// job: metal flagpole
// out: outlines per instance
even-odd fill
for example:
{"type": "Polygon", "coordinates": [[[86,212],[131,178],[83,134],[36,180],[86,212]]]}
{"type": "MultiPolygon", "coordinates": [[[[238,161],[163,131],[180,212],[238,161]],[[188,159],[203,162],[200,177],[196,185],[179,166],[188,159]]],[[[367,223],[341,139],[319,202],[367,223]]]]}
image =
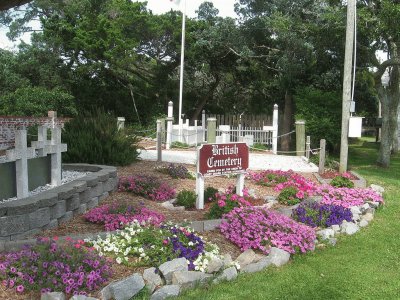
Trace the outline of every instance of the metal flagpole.
{"type": "Polygon", "coordinates": [[[182,105],[183,89],[183,85],[184,65],[184,58],[185,38],[185,29],[186,9],[186,0],[184,0],[184,7],[182,13],[182,34],[181,49],[180,76],[179,97],[179,116],[178,114],[179,120],[179,139],[181,143],[182,141],[183,120],[182,117],[182,105]]]}

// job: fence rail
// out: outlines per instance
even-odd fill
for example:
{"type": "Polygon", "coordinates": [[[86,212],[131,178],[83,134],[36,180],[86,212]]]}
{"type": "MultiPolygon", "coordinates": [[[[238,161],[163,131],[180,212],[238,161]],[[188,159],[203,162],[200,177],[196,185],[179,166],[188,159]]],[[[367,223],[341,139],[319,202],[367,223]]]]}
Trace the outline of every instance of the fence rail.
{"type": "Polygon", "coordinates": [[[243,127],[256,127],[271,126],[272,124],[272,119],[271,115],[261,114],[263,115],[236,115],[228,114],[220,115],[210,114],[206,114],[206,119],[210,118],[208,117],[213,117],[217,119],[217,127],[220,125],[224,125],[239,126],[240,123],[243,127]]]}
{"type": "Polygon", "coordinates": [[[230,141],[233,142],[237,142],[242,141],[240,140],[247,137],[245,136],[252,136],[253,142],[254,143],[258,143],[267,145],[272,146],[273,142],[273,131],[269,130],[263,130],[259,128],[253,127],[243,127],[245,128],[237,127],[233,127],[228,131],[226,131],[219,129],[216,130],[217,134],[217,136],[221,136],[222,134],[226,134],[230,135],[230,141]]]}

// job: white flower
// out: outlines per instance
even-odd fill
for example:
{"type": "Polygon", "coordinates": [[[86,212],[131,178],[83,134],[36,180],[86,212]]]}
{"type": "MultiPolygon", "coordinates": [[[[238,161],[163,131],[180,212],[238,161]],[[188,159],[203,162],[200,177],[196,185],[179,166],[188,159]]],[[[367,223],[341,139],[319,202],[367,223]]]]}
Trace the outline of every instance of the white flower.
{"type": "Polygon", "coordinates": [[[122,263],[122,259],[119,257],[117,257],[116,260],[117,263],[120,264],[122,263]]]}

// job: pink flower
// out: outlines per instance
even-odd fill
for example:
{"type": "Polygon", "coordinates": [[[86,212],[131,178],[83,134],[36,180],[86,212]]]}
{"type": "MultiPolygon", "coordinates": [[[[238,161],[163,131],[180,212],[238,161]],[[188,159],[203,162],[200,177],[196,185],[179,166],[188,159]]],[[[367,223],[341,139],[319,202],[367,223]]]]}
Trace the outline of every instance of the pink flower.
{"type": "Polygon", "coordinates": [[[22,293],[24,290],[24,286],[23,285],[19,285],[16,287],[16,291],[19,293],[22,293]]]}
{"type": "Polygon", "coordinates": [[[169,243],[168,239],[164,239],[166,240],[163,240],[163,244],[166,245],[169,243]]]}
{"type": "Polygon", "coordinates": [[[218,202],[217,202],[219,207],[223,207],[227,204],[222,200],[218,200],[218,202]]]}

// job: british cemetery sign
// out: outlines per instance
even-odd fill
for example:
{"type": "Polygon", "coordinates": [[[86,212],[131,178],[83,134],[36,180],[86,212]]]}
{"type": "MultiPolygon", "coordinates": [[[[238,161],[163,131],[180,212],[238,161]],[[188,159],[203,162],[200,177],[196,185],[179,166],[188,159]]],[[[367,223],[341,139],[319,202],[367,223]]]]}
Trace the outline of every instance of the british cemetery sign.
{"type": "Polygon", "coordinates": [[[226,143],[222,144],[204,144],[198,148],[197,163],[196,190],[197,197],[196,206],[197,209],[204,209],[204,177],[213,176],[233,174],[238,174],[236,189],[238,194],[242,196],[244,185],[244,174],[248,168],[249,164],[249,149],[246,143],[226,143]]]}
{"type": "Polygon", "coordinates": [[[227,143],[225,144],[205,144],[200,147],[198,151],[198,173],[204,176],[208,176],[230,174],[243,172],[247,170],[249,162],[249,149],[246,143],[227,143]]]}

